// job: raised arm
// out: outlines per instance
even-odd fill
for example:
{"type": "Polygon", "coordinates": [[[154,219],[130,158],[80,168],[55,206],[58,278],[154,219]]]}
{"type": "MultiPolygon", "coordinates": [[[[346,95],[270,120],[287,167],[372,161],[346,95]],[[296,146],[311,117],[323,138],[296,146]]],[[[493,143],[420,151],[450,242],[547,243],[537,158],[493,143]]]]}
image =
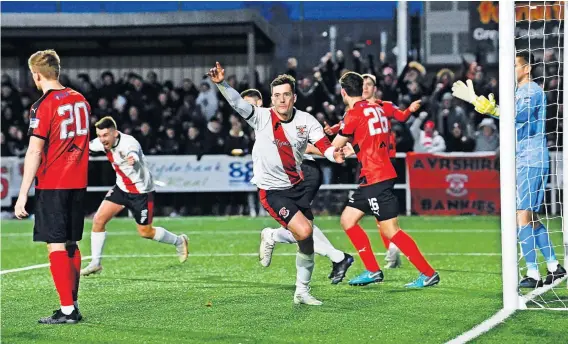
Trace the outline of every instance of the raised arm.
{"type": "Polygon", "coordinates": [[[224,76],[225,72],[219,62],[216,62],[216,66],[213,68],[211,68],[208,74],[212,82],[216,85],[220,92],[227,101],[230,106],[242,117],[250,124],[254,126],[255,125],[249,121],[252,121],[255,114],[255,110],[253,106],[248,103],[242,98],[238,92],[231,87],[228,83],[224,81],[224,76]]]}

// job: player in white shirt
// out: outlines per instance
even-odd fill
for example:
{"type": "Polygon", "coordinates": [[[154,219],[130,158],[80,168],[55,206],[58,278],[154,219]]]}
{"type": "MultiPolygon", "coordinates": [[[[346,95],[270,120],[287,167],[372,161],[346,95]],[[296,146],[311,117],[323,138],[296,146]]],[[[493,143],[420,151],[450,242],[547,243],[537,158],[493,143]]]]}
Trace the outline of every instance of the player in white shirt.
{"type": "Polygon", "coordinates": [[[208,74],[226,100],[241,117],[255,130],[256,138],[252,153],[254,178],[250,181],[258,187],[261,203],[274,219],[291,231],[298,242],[299,251],[296,256],[296,290],[294,294],[294,304],[320,305],[323,303],[309,294],[309,284],[314,266],[314,244],[312,234],[312,226],[313,216],[311,212],[308,191],[303,180],[301,165],[308,143],[315,145],[330,161],[340,163],[344,161],[343,151],[332,147],[319,122],[310,114],[295,109],[293,105],[296,100],[294,79],[287,75],[278,76],[271,84],[273,108],[265,108],[254,106],[243,100],[241,96],[224,81],[224,71],[218,61],[215,67],[210,70],[208,74]]]}
{"type": "Polygon", "coordinates": [[[108,192],[96,213],[94,217],[91,235],[91,250],[92,260],[87,267],[81,270],[81,275],[86,276],[91,274],[98,273],[102,270],[101,259],[106,236],[105,226],[111,219],[126,207],[133,213],[137,225],[138,233],[144,238],[175,246],[180,262],[186,262],[188,255],[188,238],[186,234],[176,235],[161,227],[152,226],[154,201],[154,182],[140,145],[135,138],[118,131],[115,121],[108,115],[95,124],[97,137],[89,143],[89,150],[93,152],[105,152],[108,159],[116,172],[116,185],[108,192]]]}
{"type": "MultiPolygon", "coordinates": [[[[314,249],[315,253],[329,258],[332,262],[332,270],[328,277],[332,284],[339,284],[344,278],[347,271],[352,264],[354,260],[352,256],[339,250],[334,247],[322,231],[313,223],[313,231],[314,249]]],[[[264,228],[261,233],[261,240],[259,252],[260,263],[264,268],[270,265],[274,248],[276,243],[296,244],[297,241],[293,234],[285,227],[282,226],[278,228],[264,228]]],[[[309,195],[310,204],[313,201],[322,183],[322,172],[319,166],[311,155],[305,153],[302,163],[301,168],[304,175],[304,182],[309,195]]],[[[260,107],[263,105],[262,96],[259,90],[252,89],[241,92],[241,97],[247,102],[252,105],[260,107]]],[[[318,149],[309,144],[308,151],[316,151],[318,149]]]]}

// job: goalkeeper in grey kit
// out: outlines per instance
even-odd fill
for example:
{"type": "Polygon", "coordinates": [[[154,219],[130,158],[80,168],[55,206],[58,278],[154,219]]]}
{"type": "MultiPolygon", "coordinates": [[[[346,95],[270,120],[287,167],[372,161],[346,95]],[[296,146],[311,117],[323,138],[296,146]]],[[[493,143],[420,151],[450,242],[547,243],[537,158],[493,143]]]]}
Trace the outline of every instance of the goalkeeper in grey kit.
{"type": "MultiPolygon", "coordinates": [[[[549,174],[549,152],[547,147],[545,127],[546,119],[546,96],[542,88],[531,79],[531,65],[535,63],[533,55],[526,51],[516,53],[515,64],[515,70],[517,85],[515,93],[516,113],[515,119],[516,131],[516,146],[517,214],[518,238],[527,268],[526,276],[521,280],[519,286],[523,288],[535,288],[550,284],[566,275],[566,270],[559,264],[547,230],[543,223],[539,220],[537,213],[544,201],[545,189],[549,174]],[[545,258],[547,267],[547,275],[544,281],[540,277],[537,261],[537,247],[545,258]]],[[[471,80],[467,80],[467,85],[460,81],[454,83],[452,90],[454,96],[474,105],[477,112],[499,119],[499,108],[492,93],[488,97],[476,95],[471,80]]]]}

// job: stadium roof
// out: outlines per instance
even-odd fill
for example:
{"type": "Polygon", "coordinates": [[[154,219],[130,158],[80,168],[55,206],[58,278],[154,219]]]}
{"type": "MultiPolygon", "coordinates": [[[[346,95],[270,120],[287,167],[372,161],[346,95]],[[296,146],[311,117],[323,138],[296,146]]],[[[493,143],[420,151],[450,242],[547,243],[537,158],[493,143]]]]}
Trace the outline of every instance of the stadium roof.
{"type": "Polygon", "coordinates": [[[3,56],[25,55],[38,49],[52,48],[70,55],[84,55],[90,51],[97,55],[104,49],[106,55],[123,55],[157,53],[155,49],[160,49],[159,54],[247,53],[247,36],[252,33],[254,38],[256,53],[268,53],[272,51],[279,35],[257,11],[245,9],[234,11],[209,11],[150,13],[30,13],[1,13],[1,39],[3,56]]]}

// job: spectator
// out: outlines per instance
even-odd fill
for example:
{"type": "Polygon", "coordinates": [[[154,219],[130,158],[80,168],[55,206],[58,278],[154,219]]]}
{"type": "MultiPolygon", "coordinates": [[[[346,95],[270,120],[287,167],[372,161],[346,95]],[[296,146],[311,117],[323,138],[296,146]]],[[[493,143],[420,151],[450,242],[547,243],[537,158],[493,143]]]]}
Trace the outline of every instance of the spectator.
{"type": "Polygon", "coordinates": [[[287,61],[287,69],[286,74],[290,75],[291,76],[295,79],[298,80],[297,77],[297,69],[298,63],[296,58],[294,57],[290,57],[287,61]]]}
{"type": "Polygon", "coordinates": [[[435,125],[433,121],[427,121],[424,125],[424,130],[420,129],[421,125],[428,116],[427,112],[421,112],[412,124],[410,130],[414,140],[414,152],[424,152],[433,153],[444,152],[446,149],[444,138],[434,129],[435,125]]]}
{"type": "Polygon", "coordinates": [[[451,134],[446,140],[446,148],[448,152],[472,152],[474,148],[475,143],[469,136],[465,135],[460,123],[454,122],[452,128],[451,134]]]}
{"type": "Polygon", "coordinates": [[[1,148],[0,156],[5,157],[5,156],[9,156],[11,155],[9,150],[8,147],[5,136],[3,132],[0,132],[1,148]]]}
{"type": "Polygon", "coordinates": [[[101,79],[102,85],[99,91],[100,96],[106,98],[109,103],[112,102],[115,97],[119,92],[119,85],[116,85],[114,75],[110,71],[106,71],[101,74],[101,79]]]}
{"type": "Polygon", "coordinates": [[[242,127],[242,122],[239,120],[232,124],[228,137],[225,141],[225,154],[237,156],[242,156],[248,154],[248,144],[249,138],[245,134],[242,127]]]}
{"type": "Polygon", "coordinates": [[[179,144],[177,139],[175,130],[172,128],[166,128],[166,137],[158,140],[157,149],[158,154],[165,155],[174,155],[179,154],[179,144]]]}
{"type": "Polygon", "coordinates": [[[146,122],[143,122],[140,127],[140,131],[135,135],[140,144],[142,149],[145,154],[152,155],[157,154],[156,143],[153,135],[152,134],[150,125],[146,122]]]}
{"type": "Polygon", "coordinates": [[[183,79],[182,86],[178,91],[178,92],[183,100],[186,96],[192,96],[194,100],[198,97],[199,93],[199,92],[196,87],[192,80],[188,78],[184,78],[186,79],[183,79]]]}
{"type": "Polygon", "coordinates": [[[207,121],[208,121],[214,117],[217,111],[218,107],[218,102],[217,95],[215,90],[211,88],[210,82],[203,81],[200,86],[200,92],[196,100],[196,105],[201,108],[201,112],[205,117],[207,121]]]}
{"type": "Polygon", "coordinates": [[[206,154],[224,154],[224,140],[221,132],[222,130],[222,126],[219,120],[214,117],[207,125],[206,131],[204,137],[204,146],[206,154]]]}
{"type": "Polygon", "coordinates": [[[479,125],[479,129],[476,133],[475,144],[475,152],[496,152],[499,148],[499,137],[495,123],[492,118],[485,118],[479,125]]]}
{"type": "Polygon", "coordinates": [[[26,154],[27,147],[24,140],[24,136],[22,130],[12,125],[9,130],[10,139],[8,142],[8,149],[11,156],[22,157],[26,154]]]}
{"type": "Polygon", "coordinates": [[[199,128],[194,126],[190,126],[187,131],[187,138],[185,142],[184,150],[184,154],[193,155],[197,155],[199,159],[205,152],[204,147],[204,143],[201,136],[199,128]]]}
{"type": "MultiPolygon", "coordinates": [[[[469,121],[464,110],[460,107],[454,104],[454,100],[451,93],[445,93],[442,98],[441,104],[438,108],[436,118],[438,132],[447,140],[451,137],[454,123],[458,123],[460,127],[465,129],[468,133],[470,129],[469,121]]],[[[433,107],[435,110],[436,106],[433,107]]]]}

